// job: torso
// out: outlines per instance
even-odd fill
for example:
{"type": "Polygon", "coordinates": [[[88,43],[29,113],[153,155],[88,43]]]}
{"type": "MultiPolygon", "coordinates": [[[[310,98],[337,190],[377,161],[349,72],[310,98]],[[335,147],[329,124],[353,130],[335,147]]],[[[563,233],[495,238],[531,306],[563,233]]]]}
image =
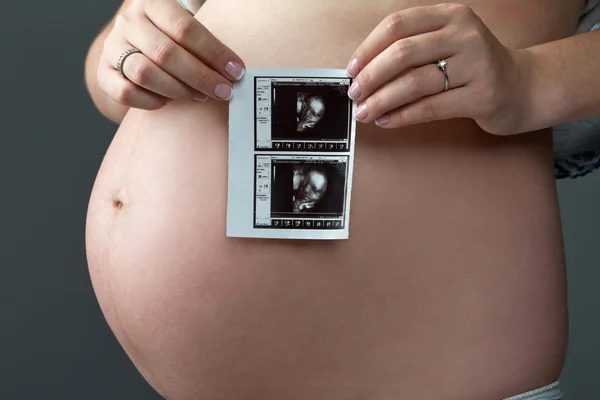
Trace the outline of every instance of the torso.
{"type": "MultiPolygon", "coordinates": [[[[333,242],[226,239],[225,230],[227,158],[227,109],[224,103],[209,102],[205,104],[172,104],[157,112],[130,111],[120,127],[101,167],[90,202],[87,236],[90,271],[100,305],[121,344],[150,383],[168,399],[363,400],[438,399],[482,400],[502,398],[548,384],[559,376],[564,357],[567,319],[561,230],[553,172],[551,136],[546,130],[502,139],[483,132],[471,121],[459,120],[440,122],[392,132],[361,125],[357,133],[350,235],[350,240],[333,242]]],[[[344,68],[356,47],[387,14],[426,2],[405,0],[372,2],[315,0],[302,2],[209,0],[195,16],[244,59],[248,67],[309,67],[344,68]]],[[[511,14],[511,7],[523,1],[473,1],[473,8],[507,45],[522,47],[570,35],[583,5],[567,0],[549,9],[544,1],[529,1],[524,19],[511,14]]]]}

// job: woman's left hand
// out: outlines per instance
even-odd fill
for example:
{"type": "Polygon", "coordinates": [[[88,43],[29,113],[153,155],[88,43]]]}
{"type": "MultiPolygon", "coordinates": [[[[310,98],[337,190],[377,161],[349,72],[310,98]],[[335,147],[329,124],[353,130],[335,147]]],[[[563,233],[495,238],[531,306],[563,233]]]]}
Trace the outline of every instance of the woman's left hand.
{"type": "Polygon", "coordinates": [[[359,103],[355,115],[356,119],[364,123],[373,122],[384,128],[396,128],[421,123],[454,118],[471,118],[484,130],[494,135],[507,135],[519,133],[529,109],[528,80],[525,71],[525,51],[505,48],[469,6],[460,4],[442,4],[437,5],[411,8],[392,14],[379,24],[359,47],[353,56],[347,69],[348,75],[355,78],[348,95],[359,103]],[[436,63],[446,59],[449,82],[448,90],[444,92],[445,76],[436,63]]]}

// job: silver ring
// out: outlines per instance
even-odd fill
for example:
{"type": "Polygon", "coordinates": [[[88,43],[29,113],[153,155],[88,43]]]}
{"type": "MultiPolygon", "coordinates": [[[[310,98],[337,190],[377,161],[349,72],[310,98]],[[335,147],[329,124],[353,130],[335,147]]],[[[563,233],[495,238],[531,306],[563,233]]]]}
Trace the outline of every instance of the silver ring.
{"type": "Polygon", "coordinates": [[[122,53],[119,57],[117,61],[117,69],[121,76],[127,78],[124,73],[123,70],[123,65],[126,58],[132,54],[137,53],[141,53],[140,49],[135,48],[131,48],[122,53]]]}
{"type": "Polygon", "coordinates": [[[447,66],[448,64],[446,60],[440,60],[437,64],[438,69],[439,69],[444,73],[445,83],[444,89],[443,92],[447,91],[449,88],[449,80],[447,72],[447,66]]]}

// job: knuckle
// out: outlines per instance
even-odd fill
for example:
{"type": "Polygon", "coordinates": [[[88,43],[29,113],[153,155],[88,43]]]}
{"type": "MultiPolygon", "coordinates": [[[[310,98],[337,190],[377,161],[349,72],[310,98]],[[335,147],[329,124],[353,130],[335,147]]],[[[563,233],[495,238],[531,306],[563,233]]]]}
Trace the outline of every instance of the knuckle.
{"type": "Polygon", "coordinates": [[[151,70],[150,66],[146,63],[140,62],[141,63],[136,63],[130,66],[131,71],[130,79],[138,84],[138,85],[145,86],[147,85],[149,80],[150,80],[151,70]]]}
{"type": "Polygon", "coordinates": [[[405,38],[392,43],[391,50],[394,58],[397,59],[409,58],[415,51],[415,45],[414,41],[410,38],[405,38]]]}
{"type": "Polygon", "coordinates": [[[114,20],[114,28],[121,30],[124,27],[126,27],[131,19],[127,11],[125,11],[118,14],[117,15],[114,20]]]}
{"type": "Polygon", "coordinates": [[[150,111],[157,110],[163,108],[169,101],[168,99],[155,97],[156,98],[152,98],[152,100],[148,101],[146,105],[145,106],[139,105],[138,108],[142,108],[147,110],[150,111]]]}
{"type": "Polygon", "coordinates": [[[451,3],[445,2],[447,3],[440,3],[433,6],[436,10],[440,11],[445,14],[449,14],[448,15],[452,13],[452,10],[455,3],[451,3]]]}
{"type": "Polygon", "coordinates": [[[422,110],[424,118],[427,121],[432,121],[437,119],[437,113],[434,105],[432,101],[431,100],[427,98],[423,100],[422,105],[422,110]]]}
{"type": "Polygon", "coordinates": [[[385,22],[385,27],[387,35],[393,38],[398,37],[401,33],[402,27],[404,20],[404,14],[401,12],[397,12],[391,14],[386,17],[385,22]]]}
{"type": "Polygon", "coordinates": [[[177,42],[186,42],[192,39],[195,29],[195,20],[191,18],[183,18],[183,17],[175,20],[173,24],[173,33],[174,37],[177,42]]]}
{"type": "Polygon", "coordinates": [[[117,88],[113,98],[118,103],[126,105],[130,104],[133,98],[136,88],[134,84],[128,81],[125,81],[117,88]]]}
{"type": "Polygon", "coordinates": [[[99,65],[96,70],[96,76],[95,78],[98,85],[104,93],[109,94],[106,76],[106,69],[103,65],[99,65]]]}
{"type": "Polygon", "coordinates": [[[477,29],[473,28],[474,29],[468,29],[463,33],[461,43],[462,41],[463,47],[464,48],[469,48],[482,42],[482,37],[480,33],[477,29]]]}
{"type": "Polygon", "coordinates": [[[170,61],[174,54],[177,49],[175,43],[171,42],[162,42],[157,45],[154,49],[152,56],[153,60],[159,65],[163,65],[170,61]]]}
{"type": "Polygon", "coordinates": [[[158,8],[162,6],[163,5],[158,2],[154,0],[134,0],[132,4],[143,10],[147,14],[154,10],[161,11],[165,10],[163,9],[165,8],[158,8]]]}
{"type": "Polygon", "coordinates": [[[443,48],[447,46],[448,42],[452,40],[452,38],[446,30],[439,30],[430,33],[433,46],[438,46],[441,48],[443,48]]]}
{"type": "Polygon", "coordinates": [[[222,46],[215,46],[209,51],[208,58],[209,62],[215,64],[222,58],[224,54],[224,50],[222,46]]]}
{"type": "Polygon", "coordinates": [[[425,80],[422,74],[417,73],[414,71],[405,76],[406,81],[405,88],[406,86],[406,91],[411,97],[418,96],[422,90],[425,85],[425,80]]]}
{"type": "Polygon", "coordinates": [[[373,95],[368,101],[368,106],[369,114],[372,115],[378,115],[381,113],[382,107],[382,100],[379,95],[373,95]]]}
{"type": "MultiPolygon", "coordinates": [[[[190,88],[182,87],[177,93],[176,98],[179,99],[185,100],[192,101],[194,100],[194,96],[198,93],[197,92],[190,88]]],[[[204,93],[203,93],[203,94],[207,95],[204,93]]]]}
{"type": "Polygon", "coordinates": [[[159,8],[161,4],[157,4],[157,2],[152,0],[134,0],[132,4],[132,8],[135,8],[134,7],[142,12],[147,15],[149,15],[157,11],[163,11],[159,8]]]}
{"type": "Polygon", "coordinates": [[[451,15],[456,17],[461,20],[468,19],[472,17],[474,13],[472,9],[469,5],[465,4],[457,3],[451,3],[446,5],[448,11],[451,15]]]}
{"type": "Polygon", "coordinates": [[[401,109],[397,111],[394,117],[396,125],[401,126],[410,125],[410,121],[409,114],[407,109],[401,108],[401,109]]]}
{"type": "Polygon", "coordinates": [[[358,78],[359,82],[358,81],[359,86],[363,91],[370,87],[370,86],[372,82],[372,78],[369,71],[366,69],[361,72],[358,78]]]}
{"type": "Polygon", "coordinates": [[[197,90],[202,92],[206,91],[209,79],[206,73],[200,73],[195,77],[195,81],[193,82],[192,83],[192,87],[197,90]]]}

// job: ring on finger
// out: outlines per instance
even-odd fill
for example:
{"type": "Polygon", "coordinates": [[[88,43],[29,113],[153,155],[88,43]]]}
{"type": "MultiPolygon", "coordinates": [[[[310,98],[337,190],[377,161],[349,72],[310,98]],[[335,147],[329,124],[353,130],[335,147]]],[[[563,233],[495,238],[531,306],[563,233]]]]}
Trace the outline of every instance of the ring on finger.
{"type": "Polygon", "coordinates": [[[446,92],[449,88],[449,76],[448,78],[447,68],[448,64],[447,60],[443,59],[443,60],[438,61],[437,65],[438,69],[439,69],[443,72],[445,80],[445,84],[444,87],[443,92],[446,92]]]}
{"type": "Polygon", "coordinates": [[[125,75],[123,70],[123,66],[126,59],[131,55],[136,53],[140,53],[142,52],[138,49],[134,47],[127,50],[122,53],[119,57],[116,64],[117,70],[121,76],[128,79],[125,75]]]}
{"type": "MultiPolygon", "coordinates": [[[[408,105],[430,96],[438,95],[440,91],[439,83],[440,71],[436,64],[433,62],[410,71],[390,82],[378,90],[371,97],[375,97],[370,101],[365,99],[365,103],[369,103],[370,107],[375,106],[368,111],[374,117],[408,105]]],[[[463,78],[458,71],[456,76],[453,76],[453,86],[463,83],[463,78]]]]}

